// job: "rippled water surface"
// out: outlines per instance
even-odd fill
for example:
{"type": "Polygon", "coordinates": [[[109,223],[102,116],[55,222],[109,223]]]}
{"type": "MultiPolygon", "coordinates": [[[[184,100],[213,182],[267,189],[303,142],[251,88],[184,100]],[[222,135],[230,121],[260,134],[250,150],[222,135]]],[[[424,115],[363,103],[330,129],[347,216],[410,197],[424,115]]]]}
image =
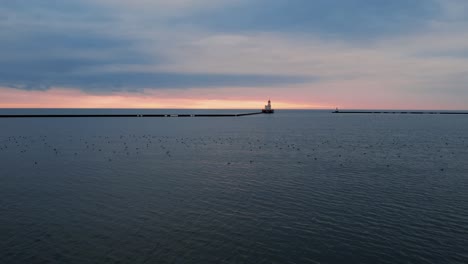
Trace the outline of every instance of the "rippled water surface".
{"type": "MultiPolygon", "coordinates": [[[[355,115],[333,114],[326,111],[280,111],[272,115],[213,118],[140,118],[0,119],[0,263],[468,263],[468,117],[432,115],[355,115]]],[[[77,113],[89,110],[54,110],[77,113]]],[[[131,112],[136,110],[106,110],[112,112],[131,112]]],[[[19,110],[2,110],[3,114],[19,110]]]]}

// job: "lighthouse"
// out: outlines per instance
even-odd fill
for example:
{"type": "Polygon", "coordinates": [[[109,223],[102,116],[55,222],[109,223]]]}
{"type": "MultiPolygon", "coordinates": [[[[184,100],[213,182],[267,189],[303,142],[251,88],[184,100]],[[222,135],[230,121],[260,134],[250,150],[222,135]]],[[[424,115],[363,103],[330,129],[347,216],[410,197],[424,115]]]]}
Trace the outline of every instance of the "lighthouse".
{"type": "Polygon", "coordinates": [[[266,107],[263,110],[262,108],[262,113],[265,113],[270,114],[274,113],[274,109],[272,109],[271,104],[271,100],[268,100],[268,104],[264,106],[266,107]]]}

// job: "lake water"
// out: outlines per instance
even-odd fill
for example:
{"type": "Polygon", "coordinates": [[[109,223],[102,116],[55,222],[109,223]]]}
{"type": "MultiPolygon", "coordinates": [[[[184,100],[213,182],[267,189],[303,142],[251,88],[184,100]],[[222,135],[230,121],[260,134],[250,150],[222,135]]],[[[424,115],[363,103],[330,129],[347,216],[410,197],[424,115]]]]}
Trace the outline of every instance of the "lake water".
{"type": "MultiPolygon", "coordinates": [[[[272,115],[212,118],[76,118],[0,119],[0,263],[447,263],[468,263],[468,116],[422,115],[386,115],[332,114],[328,111],[279,111],[272,115]]],[[[2,109],[0,114],[27,113],[239,113],[250,111],[165,110],[14,110],[2,109]]]]}

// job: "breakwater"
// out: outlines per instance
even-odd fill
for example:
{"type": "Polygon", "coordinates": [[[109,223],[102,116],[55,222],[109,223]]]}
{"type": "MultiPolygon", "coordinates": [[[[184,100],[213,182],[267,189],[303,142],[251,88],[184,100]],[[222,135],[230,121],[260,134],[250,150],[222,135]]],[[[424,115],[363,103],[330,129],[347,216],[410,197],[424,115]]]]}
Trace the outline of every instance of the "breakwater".
{"type": "Polygon", "coordinates": [[[448,112],[440,111],[334,111],[331,113],[340,114],[431,114],[436,115],[434,114],[447,115],[468,115],[468,112],[452,112],[446,111],[448,112]]]}
{"type": "Polygon", "coordinates": [[[264,114],[261,112],[253,112],[251,113],[229,114],[41,114],[33,115],[35,114],[29,115],[31,114],[23,115],[25,114],[17,115],[0,115],[0,118],[94,118],[117,117],[128,117],[126,118],[133,117],[167,117],[236,117],[247,116],[251,115],[264,114]]]}

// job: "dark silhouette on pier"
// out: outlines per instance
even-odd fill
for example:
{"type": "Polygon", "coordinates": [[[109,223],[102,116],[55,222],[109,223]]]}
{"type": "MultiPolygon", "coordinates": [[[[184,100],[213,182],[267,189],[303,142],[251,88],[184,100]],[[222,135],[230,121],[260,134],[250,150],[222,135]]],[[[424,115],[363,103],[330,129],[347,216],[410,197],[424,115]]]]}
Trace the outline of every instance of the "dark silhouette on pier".
{"type": "Polygon", "coordinates": [[[115,117],[238,117],[251,115],[264,114],[261,112],[254,112],[252,113],[230,114],[43,114],[21,115],[0,115],[0,118],[80,118],[92,118],[115,117]]]}
{"type": "Polygon", "coordinates": [[[93,118],[116,117],[237,117],[255,115],[267,113],[270,114],[274,113],[274,109],[271,109],[271,103],[269,99],[267,106],[259,112],[255,112],[234,114],[16,114],[0,115],[0,118],[93,118]]]}

